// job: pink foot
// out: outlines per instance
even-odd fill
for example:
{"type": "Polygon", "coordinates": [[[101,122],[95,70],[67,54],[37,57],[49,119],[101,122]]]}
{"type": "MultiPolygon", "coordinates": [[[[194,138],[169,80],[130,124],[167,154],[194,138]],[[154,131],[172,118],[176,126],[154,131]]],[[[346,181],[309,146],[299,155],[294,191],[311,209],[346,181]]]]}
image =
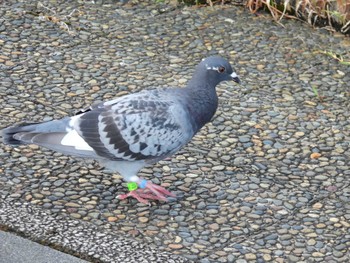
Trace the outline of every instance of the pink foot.
{"type": "Polygon", "coordinates": [[[157,200],[168,201],[166,197],[176,197],[176,195],[165,189],[165,188],[158,185],[152,183],[152,182],[141,179],[138,183],[138,184],[140,188],[137,189],[129,192],[130,193],[119,195],[117,198],[122,200],[132,196],[140,202],[145,204],[149,203],[148,200],[157,200]]]}

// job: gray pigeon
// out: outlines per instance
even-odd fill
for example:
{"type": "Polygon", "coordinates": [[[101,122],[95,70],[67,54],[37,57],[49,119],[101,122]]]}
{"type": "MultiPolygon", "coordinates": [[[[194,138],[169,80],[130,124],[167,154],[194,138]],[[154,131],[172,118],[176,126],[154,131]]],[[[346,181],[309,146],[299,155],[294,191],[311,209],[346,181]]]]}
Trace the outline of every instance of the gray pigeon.
{"type": "Polygon", "coordinates": [[[40,123],[31,123],[21,124],[1,130],[4,143],[15,146],[25,144],[36,144],[64,154],[95,159],[107,168],[120,174],[128,184],[130,192],[117,197],[121,200],[130,196],[136,198],[139,202],[148,203],[148,199],[166,201],[169,196],[175,197],[175,195],[164,188],[137,176],[140,169],[172,155],[189,142],[196,133],[207,123],[211,120],[218,106],[218,99],[215,88],[221,81],[233,80],[239,84],[240,80],[227,60],[217,56],[212,56],[201,61],[196,68],[194,75],[185,88],[171,88],[148,90],[124,96],[93,106],[71,117],[40,123]]]}

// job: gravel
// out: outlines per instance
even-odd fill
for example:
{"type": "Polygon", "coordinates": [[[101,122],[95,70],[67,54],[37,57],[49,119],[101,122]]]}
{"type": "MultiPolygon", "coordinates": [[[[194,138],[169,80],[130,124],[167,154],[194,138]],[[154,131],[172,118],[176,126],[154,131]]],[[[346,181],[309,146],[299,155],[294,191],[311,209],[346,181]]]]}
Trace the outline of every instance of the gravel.
{"type": "MultiPolygon", "coordinates": [[[[141,174],[177,193],[178,198],[167,203],[155,202],[150,206],[139,204],[134,200],[118,201],[115,196],[127,190],[121,178],[117,175],[106,172],[93,161],[71,158],[33,145],[14,148],[0,145],[0,199],[14,209],[5,209],[6,218],[16,218],[16,207],[27,206],[51,216],[53,222],[74,220],[73,228],[88,224],[109,235],[129,238],[155,249],[152,255],[173,255],[178,261],[215,262],[347,262],[350,255],[350,190],[350,122],[349,99],[350,67],[322,53],[329,51],[349,57],[350,40],[337,33],[313,29],[299,21],[284,21],[284,28],[263,16],[255,17],[239,6],[216,6],[212,8],[177,7],[148,1],[139,1],[135,4],[120,5],[116,3],[95,4],[90,1],[20,1],[8,0],[0,9],[0,78],[1,128],[20,121],[36,122],[71,115],[94,102],[111,99],[131,92],[158,87],[185,85],[199,60],[214,53],[230,58],[243,82],[240,87],[227,82],[218,88],[220,105],[213,122],[203,128],[190,144],[170,159],[143,170],[141,174]],[[317,89],[319,97],[312,90],[317,89]]],[[[117,262],[105,252],[97,242],[86,251],[78,250],[68,240],[66,245],[72,253],[102,261],[117,262]]],[[[23,216],[17,218],[17,225],[0,217],[0,222],[32,238],[37,235],[24,224],[21,228],[23,216]]],[[[63,246],[61,240],[53,239],[51,243],[63,246]]]]}

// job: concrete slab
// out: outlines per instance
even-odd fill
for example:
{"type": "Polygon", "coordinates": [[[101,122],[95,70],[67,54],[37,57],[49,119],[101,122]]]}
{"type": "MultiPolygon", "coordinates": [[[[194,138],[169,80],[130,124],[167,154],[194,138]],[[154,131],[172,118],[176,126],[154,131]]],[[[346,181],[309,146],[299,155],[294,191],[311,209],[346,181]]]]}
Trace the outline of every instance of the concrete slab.
{"type": "MultiPolygon", "coordinates": [[[[35,240],[39,240],[44,243],[49,243],[61,248],[63,252],[70,251],[88,261],[97,262],[122,263],[181,263],[194,262],[179,255],[174,255],[168,252],[160,251],[157,247],[153,247],[145,242],[139,242],[113,231],[107,229],[99,228],[90,223],[72,219],[67,217],[58,215],[49,211],[27,203],[23,204],[15,201],[11,198],[7,199],[0,195],[0,226],[4,229],[10,229],[16,233],[23,234],[35,240]]],[[[64,253],[55,255],[50,257],[50,252],[46,252],[41,245],[31,241],[26,245],[18,241],[18,245],[15,241],[23,239],[11,233],[14,240],[6,239],[8,232],[0,232],[0,263],[44,263],[87,262],[85,261],[74,261],[69,258],[65,261],[64,253]],[[46,255],[46,257],[40,257],[40,255],[46,255]]],[[[46,248],[53,253],[58,251],[50,248],[46,248]]],[[[73,256],[73,259],[79,260],[73,256]]],[[[29,240],[24,239],[24,242],[29,240]]]]}
{"type": "Polygon", "coordinates": [[[7,232],[0,231],[0,263],[61,263],[86,263],[88,262],[67,254],[61,252],[51,248],[23,238],[11,233],[7,232]]]}

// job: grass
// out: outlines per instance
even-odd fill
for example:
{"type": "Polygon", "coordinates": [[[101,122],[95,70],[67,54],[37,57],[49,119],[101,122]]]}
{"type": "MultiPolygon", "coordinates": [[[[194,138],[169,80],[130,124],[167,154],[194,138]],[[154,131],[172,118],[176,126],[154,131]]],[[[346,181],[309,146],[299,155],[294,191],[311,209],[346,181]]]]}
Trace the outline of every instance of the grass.
{"type": "Polygon", "coordinates": [[[337,30],[345,34],[350,34],[350,0],[247,0],[246,5],[252,13],[256,13],[258,10],[265,9],[269,11],[275,21],[280,22],[283,17],[305,20],[313,26],[328,26],[330,29],[337,30]]]}
{"type": "Polygon", "coordinates": [[[320,95],[317,88],[315,86],[311,86],[313,92],[315,96],[316,97],[317,97],[320,102],[323,102],[323,97],[321,96],[320,95]]]}
{"type": "Polygon", "coordinates": [[[315,27],[320,26],[325,27],[333,31],[339,31],[344,34],[350,34],[350,0],[178,0],[179,3],[183,3],[187,5],[209,5],[231,3],[245,5],[252,13],[257,14],[258,11],[265,10],[269,12],[277,23],[281,23],[282,18],[296,19],[304,21],[315,27]]]}
{"type": "Polygon", "coordinates": [[[350,66],[350,60],[345,60],[342,55],[336,53],[331,51],[322,51],[320,50],[315,52],[316,53],[318,53],[326,55],[338,61],[340,64],[350,66]]]}

